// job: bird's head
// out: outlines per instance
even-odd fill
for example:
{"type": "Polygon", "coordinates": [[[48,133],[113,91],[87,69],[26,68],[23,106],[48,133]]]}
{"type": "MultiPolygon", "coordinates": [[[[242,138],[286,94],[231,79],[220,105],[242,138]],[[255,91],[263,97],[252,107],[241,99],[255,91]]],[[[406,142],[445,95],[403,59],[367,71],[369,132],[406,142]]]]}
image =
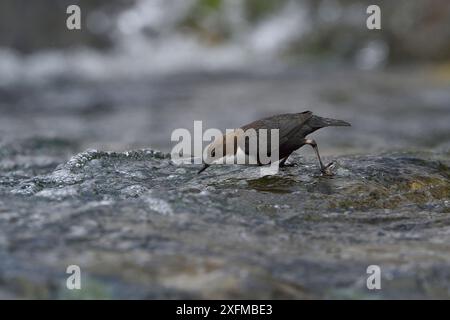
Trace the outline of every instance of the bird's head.
{"type": "Polygon", "coordinates": [[[203,159],[206,164],[211,164],[216,163],[223,159],[224,157],[231,156],[236,152],[237,148],[236,144],[237,136],[236,132],[231,132],[227,134],[218,137],[211,143],[207,146],[203,155],[203,159]]]}

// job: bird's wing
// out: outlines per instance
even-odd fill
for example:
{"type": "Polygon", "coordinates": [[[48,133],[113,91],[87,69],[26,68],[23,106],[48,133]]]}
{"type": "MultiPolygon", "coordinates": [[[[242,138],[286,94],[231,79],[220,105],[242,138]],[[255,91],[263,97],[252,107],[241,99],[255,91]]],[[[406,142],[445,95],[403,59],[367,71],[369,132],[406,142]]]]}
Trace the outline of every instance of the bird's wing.
{"type": "MultiPolygon", "coordinates": [[[[245,131],[249,129],[254,129],[258,132],[258,129],[279,129],[279,146],[280,148],[292,138],[296,135],[296,134],[302,127],[305,122],[312,117],[312,111],[306,111],[301,113],[283,114],[270,117],[255,121],[240,128],[245,131]]],[[[268,136],[268,150],[270,150],[270,142],[271,140],[268,136]]],[[[248,149],[246,146],[246,152],[248,149]]]]}
{"type": "Polygon", "coordinates": [[[295,135],[296,131],[300,129],[306,121],[312,117],[312,112],[307,111],[300,113],[286,114],[278,115],[270,117],[255,121],[251,123],[241,127],[245,131],[249,129],[256,129],[254,130],[263,129],[278,129],[279,133],[280,145],[291,137],[295,135]]]}

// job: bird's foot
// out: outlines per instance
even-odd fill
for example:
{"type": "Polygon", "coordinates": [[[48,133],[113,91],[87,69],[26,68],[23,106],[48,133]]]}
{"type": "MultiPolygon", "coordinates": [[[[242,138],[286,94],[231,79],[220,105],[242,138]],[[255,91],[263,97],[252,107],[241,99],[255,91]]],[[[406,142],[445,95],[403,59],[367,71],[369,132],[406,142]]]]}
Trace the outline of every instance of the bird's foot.
{"type": "Polygon", "coordinates": [[[321,171],[324,176],[333,176],[334,174],[332,170],[333,170],[335,166],[335,162],[331,162],[325,166],[321,168],[321,171]]]}

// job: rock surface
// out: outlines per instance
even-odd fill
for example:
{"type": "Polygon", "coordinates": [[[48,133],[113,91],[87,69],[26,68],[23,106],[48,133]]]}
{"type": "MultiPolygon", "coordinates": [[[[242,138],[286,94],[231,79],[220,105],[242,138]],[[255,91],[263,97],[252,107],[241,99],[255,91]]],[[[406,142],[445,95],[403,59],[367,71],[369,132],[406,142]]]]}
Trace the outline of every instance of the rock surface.
{"type": "Polygon", "coordinates": [[[406,74],[347,75],[348,83],[339,82],[341,72],[326,76],[288,73],[255,77],[238,75],[207,76],[186,75],[160,82],[85,84],[52,84],[47,87],[13,87],[0,90],[1,127],[0,154],[0,298],[405,298],[450,298],[450,207],[449,90],[442,83],[424,82],[406,74]],[[310,108],[319,115],[341,118],[352,122],[352,128],[330,128],[314,134],[326,162],[336,160],[335,177],[322,177],[312,151],[305,146],[289,160],[296,166],[284,168],[276,176],[260,177],[258,167],[214,166],[197,176],[198,165],[176,166],[168,156],[170,132],[173,128],[190,126],[192,118],[208,120],[207,126],[224,129],[273,112],[291,112],[299,109],[300,97],[302,109],[310,108]],[[82,290],[66,290],[67,265],[79,265],[82,271],[82,290]],[[366,287],[368,265],[380,265],[382,272],[382,290],[369,291],[366,287]],[[165,152],[139,148],[146,142],[165,152]],[[114,151],[83,151],[87,147],[114,151]],[[119,151],[131,145],[132,152],[119,151]]]}
{"type": "MultiPolygon", "coordinates": [[[[64,287],[64,271],[69,264],[78,264],[84,272],[86,289],[79,292],[82,297],[121,298],[307,298],[430,297],[441,298],[447,296],[450,285],[448,274],[450,233],[450,172],[448,154],[430,154],[390,153],[373,156],[338,156],[334,177],[321,177],[315,159],[291,158],[298,165],[282,169],[277,176],[260,177],[258,167],[218,166],[210,168],[201,175],[196,175],[197,165],[175,166],[167,155],[149,150],[121,152],[84,151],[47,173],[28,175],[30,168],[17,166],[6,173],[2,170],[2,199],[0,203],[1,253],[0,276],[4,287],[11,289],[19,296],[49,298],[73,297],[64,287]],[[383,271],[383,292],[370,293],[365,287],[366,269],[369,264],[379,264],[383,271]]],[[[37,160],[34,165],[43,170],[52,163],[51,157],[37,160]]],[[[4,154],[2,163],[8,163],[4,154]]]]}

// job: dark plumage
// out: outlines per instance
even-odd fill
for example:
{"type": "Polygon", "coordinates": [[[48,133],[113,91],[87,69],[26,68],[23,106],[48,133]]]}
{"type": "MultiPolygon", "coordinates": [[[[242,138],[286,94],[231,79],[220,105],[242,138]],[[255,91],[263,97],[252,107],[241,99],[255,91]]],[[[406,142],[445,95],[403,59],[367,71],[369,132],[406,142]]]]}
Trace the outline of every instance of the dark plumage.
{"type": "MultiPolygon", "coordinates": [[[[311,145],[315,151],[321,167],[321,171],[325,173],[329,173],[328,169],[331,164],[324,166],[320,158],[316,142],[311,139],[306,139],[306,136],[321,128],[331,126],[351,126],[347,122],[340,120],[325,118],[313,115],[312,111],[307,111],[300,113],[282,114],[258,120],[241,127],[244,132],[250,129],[255,129],[259,140],[259,129],[267,129],[268,133],[267,144],[267,150],[270,150],[270,129],[279,129],[279,152],[280,166],[283,166],[290,154],[306,144],[311,145]]],[[[233,149],[235,154],[237,150],[236,142],[234,142],[234,148],[226,148],[225,135],[223,138],[210,144],[208,151],[214,153],[216,148],[223,148],[223,154],[230,155],[226,149],[233,149]]],[[[249,149],[248,141],[245,142],[245,151],[248,155],[249,149]]],[[[209,165],[206,163],[199,173],[206,169],[209,165]]]]}

